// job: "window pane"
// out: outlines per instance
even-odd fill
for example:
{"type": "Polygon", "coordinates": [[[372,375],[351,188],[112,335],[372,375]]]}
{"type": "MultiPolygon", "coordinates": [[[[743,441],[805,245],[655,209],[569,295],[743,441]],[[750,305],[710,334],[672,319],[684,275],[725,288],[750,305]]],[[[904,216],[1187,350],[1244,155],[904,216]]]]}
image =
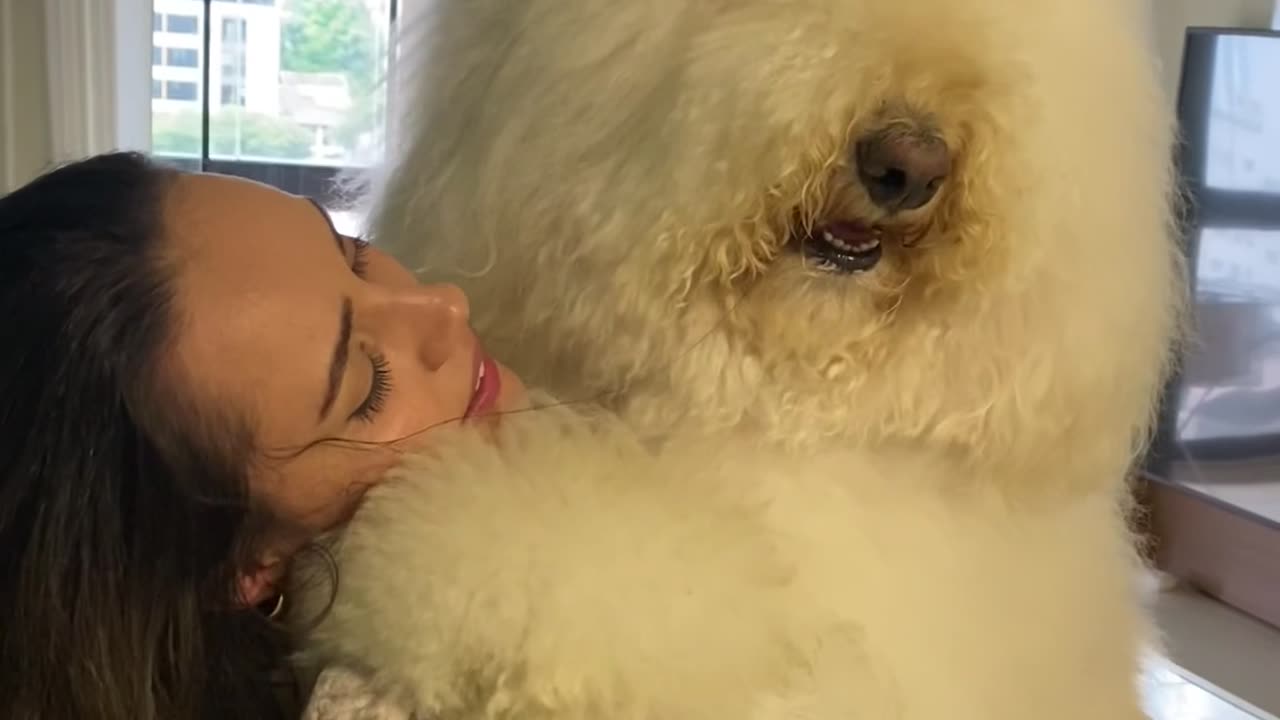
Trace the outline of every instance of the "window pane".
{"type": "Polygon", "coordinates": [[[165,82],[165,96],[167,99],[180,101],[198,101],[198,84],[193,82],[171,81],[165,82]]]}
{"type": "MultiPolygon", "coordinates": [[[[380,159],[385,119],[385,76],[391,0],[213,0],[211,4],[209,156],[216,159],[338,167],[366,166],[380,159]]],[[[203,37],[174,34],[173,17],[199,18],[203,12],[203,0],[154,0],[155,12],[166,16],[166,32],[156,32],[152,44],[164,50],[164,63],[153,62],[153,77],[168,82],[204,82],[201,73],[203,37]]],[[[166,86],[166,91],[153,101],[153,148],[158,155],[200,153],[200,92],[179,91],[176,95],[166,86]]]]}
{"type": "Polygon", "coordinates": [[[199,22],[199,15],[169,15],[167,19],[167,29],[169,33],[188,34],[198,34],[199,22]]]}
{"type": "Polygon", "coordinates": [[[220,101],[223,106],[236,106],[243,107],[247,103],[242,89],[234,84],[222,84],[220,92],[220,101]]]}
{"type": "Polygon", "coordinates": [[[221,37],[223,41],[230,50],[243,50],[242,46],[247,35],[247,20],[242,17],[224,17],[222,20],[222,26],[221,37]]]}
{"type": "Polygon", "coordinates": [[[155,17],[162,19],[163,30],[156,28],[153,34],[152,68],[153,88],[152,111],[152,148],[157,155],[173,158],[199,158],[202,146],[201,99],[200,88],[203,80],[200,64],[203,43],[199,28],[204,6],[202,0],[154,0],[155,17]]]}
{"type": "Polygon", "coordinates": [[[198,68],[198,51],[194,49],[184,48],[167,48],[166,53],[167,60],[166,64],[173,67],[179,67],[198,68]]]}

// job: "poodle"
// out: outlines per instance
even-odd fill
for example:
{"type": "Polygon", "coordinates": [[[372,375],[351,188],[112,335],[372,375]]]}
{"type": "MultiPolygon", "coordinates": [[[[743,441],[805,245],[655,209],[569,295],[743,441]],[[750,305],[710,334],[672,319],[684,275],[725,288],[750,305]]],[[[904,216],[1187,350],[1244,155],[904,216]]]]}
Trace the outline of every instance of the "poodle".
{"type": "Polygon", "coordinates": [[[487,347],[533,384],[572,406],[505,420],[496,448],[460,437],[429,457],[411,458],[371,495],[333,548],[341,582],[307,644],[310,662],[355,667],[408,706],[440,716],[535,718],[827,718],[1131,720],[1142,716],[1137,679],[1143,647],[1155,642],[1139,599],[1137,545],[1127,526],[1129,473],[1148,436],[1182,327],[1184,283],[1174,219],[1173,121],[1148,44],[1148,4],[1139,0],[777,0],[606,2],[602,0],[436,0],[426,5],[418,54],[404,60],[414,99],[399,115],[405,140],[376,189],[376,238],[428,280],[458,282],[473,298],[473,321],[487,347]]]}

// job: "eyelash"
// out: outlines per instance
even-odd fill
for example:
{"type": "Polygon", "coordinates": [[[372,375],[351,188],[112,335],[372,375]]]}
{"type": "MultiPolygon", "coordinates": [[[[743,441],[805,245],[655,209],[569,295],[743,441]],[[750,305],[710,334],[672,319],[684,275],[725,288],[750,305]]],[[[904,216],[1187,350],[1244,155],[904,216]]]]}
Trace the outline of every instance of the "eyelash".
{"type": "Polygon", "coordinates": [[[373,353],[369,356],[373,371],[369,394],[366,398],[352,414],[352,418],[370,423],[383,408],[386,399],[391,389],[391,378],[389,364],[384,356],[380,353],[373,353]]]}
{"type": "Polygon", "coordinates": [[[352,240],[354,251],[353,250],[352,271],[357,277],[364,278],[368,267],[368,256],[369,242],[363,238],[353,237],[352,240]]]}
{"type": "MultiPolygon", "coordinates": [[[[391,388],[391,380],[389,363],[381,353],[373,353],[369,356],[372,367],[372,377],[369,392],[364,401],[356,408],[350,417],[366,422],[372,422],[376,415],[382,410],[391,388]]],[[[369,242],[362,237],[352,237],[353,255],[351,270],[356,277],[365,278],[368,266],[369,242]]]]}

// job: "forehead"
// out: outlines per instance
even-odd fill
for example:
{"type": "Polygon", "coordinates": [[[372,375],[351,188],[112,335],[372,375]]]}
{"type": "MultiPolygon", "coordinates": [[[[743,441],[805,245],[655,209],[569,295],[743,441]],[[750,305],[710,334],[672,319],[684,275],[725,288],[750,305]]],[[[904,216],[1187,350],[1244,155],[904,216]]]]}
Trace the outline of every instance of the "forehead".
{"type": "Polygon", "coordinates": [[[263,276],[272,274],[274,262],[308,256],[323,248],[318,241],[327,240],[331,251],[334,246],[327,220],[311,201],[249,180],[217,175],[184,175],[179,178],[170,194],[165,214],[166,229],[175,258],[190,274],[189,280],[209,280],[221,285],[239,278],[245,286],[274,285],[285,279],[277,277],[265,284],[263,276]],[[245,262],[250,252],[260,262],[245,262]],[[236,272],[225,272],[234,264],[236,272]]]}
{"type": "Polygon", "coordinates": [[[172,191],[165,211],[166,235],[173,262],[178,321],[172,350],[177,369],[200,393],[253,417],[266,442],[286,442],[301,435],[314,418],[324,380],[327,358],[335,338],[347,266],[325,218],[311,202],[256,183],[233,178],[194,175],[181,177],[172,191]]]}

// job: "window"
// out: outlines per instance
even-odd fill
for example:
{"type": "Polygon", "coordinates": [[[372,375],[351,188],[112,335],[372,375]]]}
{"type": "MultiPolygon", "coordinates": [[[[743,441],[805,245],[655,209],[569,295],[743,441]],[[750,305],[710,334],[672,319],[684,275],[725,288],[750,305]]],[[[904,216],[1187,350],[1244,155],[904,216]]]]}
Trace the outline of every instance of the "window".
{"type": "Polygon", "coordinates": [[[246,105],[246,98],[242,89],[236,85],[224,83],[221,87],[220,103],[225,106],[231,105],[243,107],[246,105]]]}
{"type": "Polygon", "coordinates": [[[187,101],[194,101],[198,99],[198,83],[181,81],[167,81],[165,84],[165,97],[170,100],[187,101]]]}
{"type": "Polygon", "coordinates": [[[248,49],[245,42],[248,32],[246,19],[241,17],[223,18],[221,26],[222,53],[220,100],[222,106],[247,107],[246,87],[248,83],[247,73],[248,49]]]}
{"type": "Polygon", "coordinates": [[[163,98],[163,85],[162,81],[153,78],[152,83],[152,99],[163,98]]]}
{"type": "Polygon", "coordinates": [[[344,171],[368,166],[381,158],[386,100],[385,78],[395,0],[290,0],[286,3],[269,0],[154,0],[155,9],[164,19],[166,32],[152,36],[167,62],[153,67],[153,77],[163,83],[163,91],[152,102],[152,146],[154,155],[186,169],[201,169],[253,178],[293,193],[337,199],[333,181],[344,171]],[[209,92],[207,110],[198,101],[209,92]],[[186,39],[170,36],[176,32],[187,33],[186,39]],[[207,64],[207,78],[198,71],[207,64]]]}
{"type": "Polygon", "coordinates": [[[194,49],[178,48],[170,48],[166,50],[166,57],[167,65],[175,67],[184,67],[195,68],[199,66],[198,59],[198,51],[194,49]]]}
{"type": "Polygon", "coordinates": [[[152,66],[163,65],[163,48],[152,46],[152,66]]]}
{"type": "Polygon", "coordinates": [[[169,15],[167,18],[167,31],[171,33],[184,34],[198,34],[199,30],[199,17],[188,15],[169,15]]]}
{"type": "Polygon", "coordinates": [[[153,22],[152,27],[152,32],[159,32],[163,30],[163,14],[153,12],[152,15],[153,22]]]}
{"type": "Polygon", "coordinates": [[[224,18],[222,21],[222,30],[221,37],[224,43],[232,43],[239,44],[244,42],[247,34],[247,20],[244,18],[224,18]]]}

